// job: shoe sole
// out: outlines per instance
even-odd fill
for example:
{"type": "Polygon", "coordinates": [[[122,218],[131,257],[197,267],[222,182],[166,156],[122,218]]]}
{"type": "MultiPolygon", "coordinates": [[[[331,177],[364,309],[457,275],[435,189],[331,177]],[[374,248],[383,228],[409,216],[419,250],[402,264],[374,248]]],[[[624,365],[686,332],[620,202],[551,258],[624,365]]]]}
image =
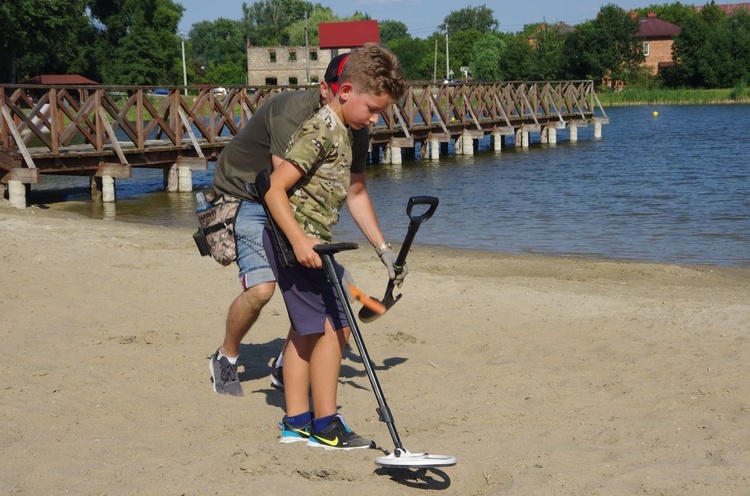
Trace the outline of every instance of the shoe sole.
{"type": "Polygon", "coordinates": [[[279,444],[291,444],[301,442],[308,442],[308,438],[298,437],[281,437],[279,441],[279,444]]]}
{"type": "Polygon", "coordinates": [[[374,448],[374,442],[369,445],[365,446],[339,447],[332,446],[321,443],[308,440],[307,445],[309,447],[318,448],[322,448],[325,450],[337,450],[344,451],[360,449],[370,449],[374,448]]]}
{"type": "Polygon", "coordinates": [[[213,367],[214,357],[215,355],[209,359],[209,361],[208,365],[211,376],[211,380],[212,386],[214,392],[219,393],[216,388],[215,372],[213,367]]]}

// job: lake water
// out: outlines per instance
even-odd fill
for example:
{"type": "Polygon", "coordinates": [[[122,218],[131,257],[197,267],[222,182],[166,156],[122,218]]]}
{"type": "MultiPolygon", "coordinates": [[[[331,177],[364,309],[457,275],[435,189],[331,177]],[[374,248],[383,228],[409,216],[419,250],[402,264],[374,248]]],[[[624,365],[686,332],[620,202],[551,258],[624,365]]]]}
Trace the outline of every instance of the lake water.
{"type": "MultiPolygon", "coordinates": [[[[530,149],[513,148],[511,139],[499,155],[489,149],[489,140],[480,141],[480,151],[472,157],[442,156],[439,161],[411,160],[400,166],[374,165],[368,167],[368,187],[385,234],[393,241],[403,240],[409,220],[404,209],[410,196],[431,195],[441,199],[435,216],[421,227],[414,243],[465,249],[685,264],[708,264],[750,267],[750,167],[747,155],[747,132],[750,122],[750,105],[650,106],[606,109],[611,124],[603,126],[603,139],[593,139],[593,126],[579,129],[579,142],[569,143],[567,130],[559,130],[557,145],[540,145],[538,134],[532,134],[530,149]]],[[[133,179],[117,181],[117,204],[91,203],[86,178],[45,178],[33,189],[28,201],[93,217],[171,226],[195,226],[193,193],[163,193],[162,171],[134,170],[133,179]]],[[[346,212],[336,230],[337,241],[364,241],[346,212]]],[[[213,171],[193,173],[195,189],[210,187],[213,171]]]]}

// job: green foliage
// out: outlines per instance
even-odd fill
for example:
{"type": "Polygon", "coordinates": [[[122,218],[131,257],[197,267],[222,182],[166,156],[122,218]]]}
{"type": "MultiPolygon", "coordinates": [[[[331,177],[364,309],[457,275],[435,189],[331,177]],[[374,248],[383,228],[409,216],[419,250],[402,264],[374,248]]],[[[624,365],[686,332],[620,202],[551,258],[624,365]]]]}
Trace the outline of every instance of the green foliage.
{"type": "Polygon", "coordinates": [[[499,25],[498,21],[494,17],[494,11],[484,5],[477,7],[473,7],[469,6],[457,11],[452,11],[449,15],[445,17],[443,24],[439,25],[439,30],[443,32],[447,31],[450,36],[458,32],[471,30],[475,30],[483,34],[496,31],[499,25]]]}
{"type": "MultiPolygon", "coordinates": [[[[398,38],[400,39],[391,40],[387,45],[397,56],[404,72],[405,76],[408,80],[432,80],[435,68],[434,45],[434,40],[425,40],[406,38],[398,38]]],[[[437,57],[437,74],[441,74],[445,67],[445,55],[438,50],[437,57]]],[[[442,79],[442,75],[437,77],[442,79]]]]}
{"type": "Polygon", "coordinates": [[[594,20],[578,25],[576,31],[567,36],[563,52],[568,64],[568,75],[573,77],[600,80],[606,75],[615,80],[630,81],[644,59],[641,42],[636,35],[640,28],[638,19],[633,19],[627,12],[613,4],[608,4],[601,9],[598,17],[594,20]]]}
{"type": "Polygon", "coordinates": [[[328,7],[324,7],[317,5],[314,10],[308,13],[308,18],[306,23],[304,19],[292,23],[287,29],[289,44],[293,46],[305,46],[305,30],[307,30],[307,40],[308,46],[317,46],[319,43],[318,24],[322,23],[337,22],[342,20],[328,7]]]}
{"type": "Polygon", "coordinates": [[[506,46],[506,44],[499,35],[492,33],[484,35],[474,43],[471,56],[470,67],[473,78],[477,81],[485,81],[490,82],[502,80],[502,71],[500,65],[506,46]]]}
{"type": "Polygon", "coordinates": [[[247,73],[245,69],[245,65],[240,65],[233,63],[221,63],[212,65],[206,71],[202,82],[220,86],[226,86],[243,85],[247,83],[247,73]]]}
{"type": "Polygon", "coordinates": [[[714,4],[705,7],[695,16],[687,20],[683,26],[681,35],[676,38],[673,50],[677,65],[664,72],[663,76],[666,83],[671,87],[684,86],[710,88],[730,88],[750,78],[750,14],[743,10],[728,16],[714,4]]]}
{"type": "Polygon", "coordinates": [[[482,37],[482,33],[473,28],[468,30],[456,32],[454,36],[449,39],[449,55],[451,68],[457,76],[454,77],[460,77],[460,66],[468,67],[471,61],[474,43],[482,37]]]}
{"type": "Polygon", "coordinates": [[[302,0],[262,0],[249,5],[243,3],[243,22],[245,34],[252,44],[258,46],[276,46],[289,44],[289,38],[288,29],[293,23],[304,20],[305,14],[314,11],[314,4],[302,0]]]}
{"type": "Polygon", "coordinates": [[[204,21],[193,25],[188,36],[189,42],[186,49],[192,62],[189,66],[189,81],[222,85],[244,84],[246,80],[247,55],[245,49],[245,41],[241,31],[242,27],[241,22],[220,18],[215,21],[204,21]],[[231,65],[234,69],[228,70],[231,65]],[[238,71],[242,76],[237,76],[238,71]]]}
{"type": "Polygon", "coordinates": [[[120,9],[100,10],[109,14],[107,17],[98,19],[102,27],[102,32],[96,51],[103,83],[115,85],[173,85],[182,84],[181,47],[181,39],[175,35],[183,8],[170,0],[122,0],[120,9]]]}
{"type": "Polygon", "coordinates": [[[23,81],[35,75],[65,72],[79,73],[96,79],[95,62],[87,48],[91,43],[95,33],[86,14],[86,0],[17,0],[0,2],[0,82],[12,82],[23,81]]]}
{"type": "MultiPolygon", "coordinates": [[[[460,67],[469,67],[473,79],[485,81],[518,80],[593,79],[599,82],[604,75],[623,82],[640,91],[655,91],[663,87],[732,88],[732,98],[745,99],[750,78],[750,15],[743,10],[728,16],[712,2],[697,12],[691,6],[676,2],[635,9],[640,17],[654,11],[661,18],[680,25],[683,33],[674,40],[674,67],[664,68],[656,78],[641,66],[643,59],[638,20],[614,4],[604,5],[596,19],[574,26],[529,23],[519,34],[501,33],[493,10],[484,5],[451,11],[440,28],[425,39],[411,38],[405,23],[393,19],[379,22],[381,41],[396,52],[409,80],[443,80],[446,70],[445,32],[449,38],[450,69],[460,78],[460,67]]],[[[0,0],[0,82],[16,82],[38,74],[79,73],[106,84],[182,85],[181,37],[176,32],[184,8],[174,0],[0,0]]],[[[244,85],[246,78],[246,41],[255,46],[272,45],[318,46],[318,23],[371,18],[366,12],[356,12],[349,19],[340,18],[328,7],[302,0],[260,0],[244,6],[241,20],[220,19],[195,23],[184,43],[189,84],[244,85]]]]}
{"type": "Polygon", "coordinates": [[[381,43],[386,45],[393,40],[405,38],[411,38],[408,32],[408,28],[403,22],[392,20],[386,20],[379,23],[379,34],[381,43]]]}

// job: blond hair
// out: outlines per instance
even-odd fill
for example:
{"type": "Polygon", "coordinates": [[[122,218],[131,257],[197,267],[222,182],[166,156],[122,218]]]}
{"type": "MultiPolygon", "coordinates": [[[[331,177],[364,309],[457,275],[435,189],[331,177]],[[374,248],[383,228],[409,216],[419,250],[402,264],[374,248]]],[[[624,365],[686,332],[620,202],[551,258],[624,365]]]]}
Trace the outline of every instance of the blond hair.
{"type": "Polygon", "coordinates": [[[339,79],[341,83],[349,82],[359,91],[378,96],[385,94],[389,95],[393,101],[399,100],[406,91],[407,84],[404,78],[403,71],[395,54],[385,46],[374,43],[366,43],[363,47],[353,50],[347,60],[339,79]]]}

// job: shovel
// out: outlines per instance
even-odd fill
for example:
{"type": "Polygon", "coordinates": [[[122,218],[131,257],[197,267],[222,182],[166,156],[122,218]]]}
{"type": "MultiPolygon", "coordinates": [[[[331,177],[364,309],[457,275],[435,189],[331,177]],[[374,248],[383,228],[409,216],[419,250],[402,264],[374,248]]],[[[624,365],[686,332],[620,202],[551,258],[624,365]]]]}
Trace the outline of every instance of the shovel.
{"type": "MultiPolygon", "coordinates": [[[[413,240],[421,224],[432,217],[439,203],[439,198],[428,196],[416,196],[410,198],[408,202],[406,211],[410,221],[407,232],[401,247],[396,261],[394,267],[397,275],[402,272],[406,258],[413,240]],[[423,214],[417,215],[412,213],[413,207],[419,205],[426,205],[427,209],[423,214]]],[[[402,293],[394,297],[393,292],[395,284],[393,279],[390,279],[387,286],[384,297],[381,302],[387,311],[401,298],[402,293]]],[[[372,322],[384,313],[377,313],[370,308],[363,306],[358,314],[359,319],[364,323],[372,322]]]]}

